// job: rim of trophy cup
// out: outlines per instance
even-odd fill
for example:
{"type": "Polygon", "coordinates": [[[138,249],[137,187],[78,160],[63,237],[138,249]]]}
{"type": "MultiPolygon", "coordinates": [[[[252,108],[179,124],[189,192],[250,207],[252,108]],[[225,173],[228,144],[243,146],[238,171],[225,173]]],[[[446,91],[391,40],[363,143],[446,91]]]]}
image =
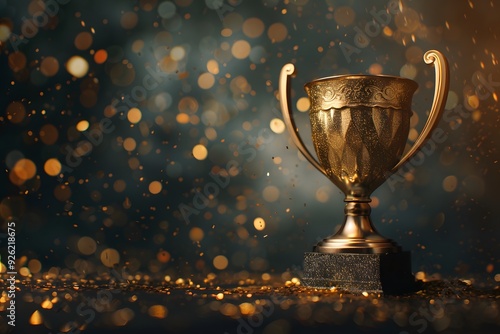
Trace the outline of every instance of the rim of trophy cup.
{"type": "Polygon", "coordinates": [[[356,74],[339,74],[341,75],[336,75],[318,78],[304,84],[304,87],[308,87],[314,84],[325,81],[329,81],[339,79],[357,79],[361,78],[372,79],[390,79],[400,81],[404,81],[416,85],[417,89],[419,85],[417,82],[411,79],[393,75],[388,75],[382,74],[378,75],[356,74]]]}

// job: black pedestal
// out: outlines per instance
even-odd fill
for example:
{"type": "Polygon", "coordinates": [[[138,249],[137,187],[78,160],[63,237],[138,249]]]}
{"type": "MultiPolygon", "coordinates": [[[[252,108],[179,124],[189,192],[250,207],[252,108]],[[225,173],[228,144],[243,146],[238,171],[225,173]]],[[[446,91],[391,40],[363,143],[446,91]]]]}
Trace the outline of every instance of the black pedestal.
{"type": "Polygon", "coordinates": [[[411,261],[410,252],[405,251],[398,253],[374,254],[363,254],[341,253],[332,254],[313,252],[309,252],[305,253],[304,262],[304,276],[301,282],[306,286],[321,288],[330,288],[335,287],[340,290],[345,290],[351,292],[369,292],[391,294],[401,294],[414,292],[419,289],[414,277],[411,272],[411,261]]]}

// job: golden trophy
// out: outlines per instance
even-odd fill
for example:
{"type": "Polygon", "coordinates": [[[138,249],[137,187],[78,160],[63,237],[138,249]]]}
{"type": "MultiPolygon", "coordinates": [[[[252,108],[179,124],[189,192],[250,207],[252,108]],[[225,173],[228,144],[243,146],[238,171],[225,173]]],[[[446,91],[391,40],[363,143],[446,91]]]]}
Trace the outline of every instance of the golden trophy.
{"type": "Polygon", "coordinates": [[[411,271],[410,253],[402,250],[397,243],[380,235],[376,230],[370,218],[370,194],[418,152],[437,125],[443,111],[448,92],[449,72],[446,58],[439,51],[431,50],[424,54],[424,61],[435,66],[435,85],[434,98],[429,116],[419,136],[407,153],[403,153],[409,134],[412,97],[419,85],[412,80],[394,76],[370,75],[341,75],[317,79],[306,84],[305,89],[310,100],[310,119],[313,142],[318,159],[317,161],[308,150],[300,137],[290,112],[290,77],[294,72],[295,66],[287,63],[281,70],[279,82],[279,97],[284,120],[293,142],[308,161],[345,193],[345,219],[339,231],[318,243],[313,251],[305,254],[303,283],[308,286],[329,288],[334,287],[351,291],[398,293],[414,291],[417,285],[411,271]]]}

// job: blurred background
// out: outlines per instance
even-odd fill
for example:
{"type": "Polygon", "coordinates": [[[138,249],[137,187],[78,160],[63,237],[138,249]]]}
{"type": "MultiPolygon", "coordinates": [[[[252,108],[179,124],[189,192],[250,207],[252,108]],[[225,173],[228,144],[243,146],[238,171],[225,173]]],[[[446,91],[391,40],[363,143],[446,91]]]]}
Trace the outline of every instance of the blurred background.
{"type": "Polygon", "coordinates": [[[408,148],[421,130],[431,106],[434,88],[434,70],[421,59],[427,49],[441,50],[450,61],[450,90],[444,117],[439,124],[443,140],[426,146],[426,153],[389,180],[374,193],[372,218],[379,231],[412,252],[413,271],[445,277],[477,277],[500,281],[499,252],[499,107],[500,74],[498,70],[500,1],[424,1],[260,0],[90,1],[68,0],[0,1],[0,156],[2,167],[0,194],[0,222],[3,231],[10,220],[17,222],[16,246],[20,275],[46,278],[72,272],[91,277],[117,267],[155,277],[204,277],[210,273],[280,273],[288,269],[299,271],[304,255],[319,240],[334,232],[343,221],[343,194],[301,156],[291,142],[282,121],[277,95],[279,71],[289,61],[297,66],[292,95],[295,118],[304,139],[312,150],[307,112],[309,104],[302,86],[315,78],[346,73],[401,75],[418,82],[408,148]]]}

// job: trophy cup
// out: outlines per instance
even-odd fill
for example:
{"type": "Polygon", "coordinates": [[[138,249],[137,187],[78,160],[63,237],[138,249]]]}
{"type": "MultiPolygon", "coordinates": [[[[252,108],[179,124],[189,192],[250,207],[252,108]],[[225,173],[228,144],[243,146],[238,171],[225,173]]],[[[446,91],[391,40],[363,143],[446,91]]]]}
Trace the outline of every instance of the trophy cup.
{"type": "Polygon", "coordinates": [[[424,54],[424,62],[435,65],[435,85],[434,98],[429,116],[420,134],[409,151],[401,159],[409,133],[412,97],[418,86],[413,80],[393,76],[369,75],[341,75],[317,79],[306,84],[305,89],[310,100],[310,119],[313,142],[318,160],[313,157],[300,138],[290,112],[290,77],[295,69],[293,64],[286,64],[281,70],[279,82],[279,97],[284,120],[293,142],[308,161],[338,187],[345,195],[345,216],[343,224],[339,231],[318,243],[311,252],[305,253],[302,283],[307,286],[325,288],[333,287],[354,292],[362,291],[395,294],[416,291],[417,285],[411,271],[410,252],[402,250],[397,243],[380,235],[376,230],[370,218],[370,194],[418,152],[430,135],[440,119],[448,93],[449,72],[446,58],[439,51],[431,50],[424,54]]]}

